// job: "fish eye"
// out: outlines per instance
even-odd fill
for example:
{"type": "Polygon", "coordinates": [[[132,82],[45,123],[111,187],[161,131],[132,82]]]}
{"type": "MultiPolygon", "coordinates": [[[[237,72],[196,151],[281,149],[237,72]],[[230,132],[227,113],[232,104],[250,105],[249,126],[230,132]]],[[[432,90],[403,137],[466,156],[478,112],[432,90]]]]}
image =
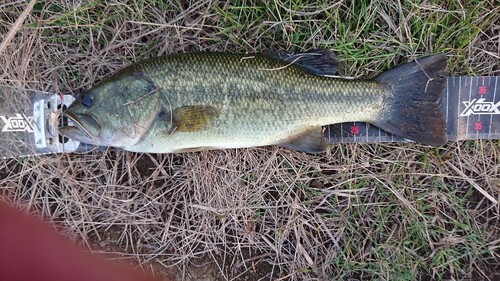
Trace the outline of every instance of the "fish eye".
{"type": "Polygon", "coordinates": [[[81,97],[81,101],[82,105],[86,106],[84,107],[88,107],[92,106],[93,102],[91,98],[88,94],[83,94],[81,97]]]}

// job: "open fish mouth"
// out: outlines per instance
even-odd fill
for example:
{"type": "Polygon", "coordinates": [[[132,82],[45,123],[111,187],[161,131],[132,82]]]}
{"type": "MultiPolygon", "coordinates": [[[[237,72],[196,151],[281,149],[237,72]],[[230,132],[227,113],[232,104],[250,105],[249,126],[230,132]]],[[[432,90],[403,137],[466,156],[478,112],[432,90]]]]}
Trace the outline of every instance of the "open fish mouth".
{"type": "Polygon", "coordinates": [[[96,119],[89,115],[83,114],[78,114],[67,111],[63,114],[75,125],[62,127],[58,130],[62,133],[61,134],[69,138],[86,143],[96,143],[96,139],[99,134],[101,128],[99,124],[96,119]]]}

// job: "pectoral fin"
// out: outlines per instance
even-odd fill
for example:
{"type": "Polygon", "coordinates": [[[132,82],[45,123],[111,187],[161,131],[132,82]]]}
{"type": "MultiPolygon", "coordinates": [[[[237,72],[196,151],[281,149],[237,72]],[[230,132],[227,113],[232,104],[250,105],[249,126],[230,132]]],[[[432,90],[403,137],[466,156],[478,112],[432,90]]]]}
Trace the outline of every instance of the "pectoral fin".
{"type": "Polygon", "coordinates": [[[277,145],[283,147],[284,147],[304,152],[309,153],[318,153],[322,152],[326,149],[326,145],[325,138],[322,132],[322,127],[315,127],[302,133],[288,138],[282,142],[277,145]]]}
{"type": "Polygon", "coordinates": [[[173,124],[176,132],[189,132],[201,130],[206,129],[218,116],[221,112],[217,108],[210,106],[186,106],[175,109],[173,112],[172,117],[173,124]]]}

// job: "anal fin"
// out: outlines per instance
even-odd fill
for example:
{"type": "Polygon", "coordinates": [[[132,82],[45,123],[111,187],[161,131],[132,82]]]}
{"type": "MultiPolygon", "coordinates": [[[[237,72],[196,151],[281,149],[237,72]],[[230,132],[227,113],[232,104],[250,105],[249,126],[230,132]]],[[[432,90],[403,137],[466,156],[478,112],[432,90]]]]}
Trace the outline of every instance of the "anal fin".
{"type": "Polygon", "coordinates": [[[325,151],[326,147],[326,142],[324,136],[322,132],[322,127],[314,127],[304,132],[294,136],[288,138],[282,142],[281,142],[276,145],[283,147],[292,149],[308,153],[319,153],[325,151]]]}

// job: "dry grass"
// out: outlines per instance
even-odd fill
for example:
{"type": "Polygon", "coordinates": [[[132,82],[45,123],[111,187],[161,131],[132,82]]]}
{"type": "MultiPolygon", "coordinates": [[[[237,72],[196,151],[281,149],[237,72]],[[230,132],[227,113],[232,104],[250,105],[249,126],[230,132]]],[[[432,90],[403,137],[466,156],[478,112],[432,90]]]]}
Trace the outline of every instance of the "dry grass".
{"type": "MultiPolygon", "coordinates": [[[[437,148],[413,144],[375,144],[333,145],[327,154],[313,156],[274,147],[166,155],[146,155],[115,151],[23,158],[0,161],[0,194],[9,200],[27,205],[64,226],[67,235],[93,249],[131,259],[161,274],[168,272],[185,279],[297,280],[358,279],[411,280],[446,279],[498,280],[500,268],[499,204],[494,204],[478,191],[477,186],[496,200],[500,199],[500,141],[461,141],[437,148]]],[[[445,4],[374,1],[371,5],[343,1],[333,4],[328,1],[271,2],[267,5],[254,1],[179,1],[165,4],[160,1],[136,1],[127,5],[117,1],[100,2],[64,1],[57,4],[39,1],[0,56],[0,82],[18,87],[59,92],[79,92],[128,63],[144,57],[191,50],[258,51],[283,49],[300,50],[317,47],[330,48],[338,53],[346,76],[367,77],[420,54],[445,51],[449,54],[449,69],[456,75],[500,75],[500,9],[491,1],[450,2],[445,4]]],[[[0,34],[6,34],[24,10],[26,3],[13,1],[0,5],[0,34]]]]}

